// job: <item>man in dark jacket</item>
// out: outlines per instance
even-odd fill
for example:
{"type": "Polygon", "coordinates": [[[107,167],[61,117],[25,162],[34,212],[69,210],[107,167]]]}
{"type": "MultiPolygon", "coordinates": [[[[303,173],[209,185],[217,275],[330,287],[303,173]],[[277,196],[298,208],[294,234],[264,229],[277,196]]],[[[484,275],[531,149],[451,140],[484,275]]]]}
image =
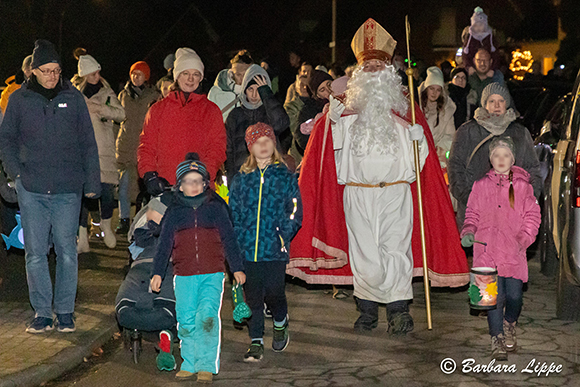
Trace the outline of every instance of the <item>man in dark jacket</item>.
{"type": "Polygon", "coordinates": [[[88,110],[83,97],[69,82],[62,79],[60,59],[52,43],[39,39],[35,44],[32,62],[33,76],[12,94],[0,130],[0,150],[3,164],[7,172],[16,182],[24,236],[26,267],[30,301],[35,311],[35,318],[27,329],[27,333],[42,333],[53,329],[53,304],[57,319],[56,323],[60,332],[72,332],[76,329],[73,315],[78,279],[76,238],[82,194],[88,197],[100,196],[100,172],[97,146],[88,110]],[[47,257],[52,239],[57,257],[56,278],[54,300],[47,257]]]}
{"type": "Polygon", "coordinates": [[[284,109],[271,90],[271,82],[267,72],[261,67],[257,65],[251,65],[245,73],[242,85],[243,92],[241,96],[242,106],[237,107],[229,114],[225,123],[227,136],[227,148],[226,153],[227,159],[225,165],[227,178],[230,183],[249,155],[245,139],[246,128],[259,122],[265,123],[272,126],[277,138],[289,127],[289,118],[284,109]]]}

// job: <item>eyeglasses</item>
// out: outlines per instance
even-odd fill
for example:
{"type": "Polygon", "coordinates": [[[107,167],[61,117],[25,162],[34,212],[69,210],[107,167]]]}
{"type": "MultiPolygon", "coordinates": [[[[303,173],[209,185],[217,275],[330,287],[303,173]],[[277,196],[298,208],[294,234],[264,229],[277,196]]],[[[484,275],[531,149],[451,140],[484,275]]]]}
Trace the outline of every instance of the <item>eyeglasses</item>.
{"type": "Polygon", "coordinates": [[[44,76],[48,76],[52,75],[57,76],[61,74],[62,70],[63,69],[59,68],[52,70],[43,70],[39,68],[38,69],[44,76]]]}

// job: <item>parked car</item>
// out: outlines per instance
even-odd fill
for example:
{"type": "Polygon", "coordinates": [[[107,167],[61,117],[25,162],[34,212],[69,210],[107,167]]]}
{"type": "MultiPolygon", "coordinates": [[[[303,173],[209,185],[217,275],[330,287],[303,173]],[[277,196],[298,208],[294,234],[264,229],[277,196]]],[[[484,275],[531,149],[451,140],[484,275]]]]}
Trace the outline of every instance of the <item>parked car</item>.
{"type": "Polygon", "coordinates": [[[580,320],[580,139],[579,135],[580,121],[580,73],[571,93],[560,99],[548,114],[536,143],[536,149],[541,161],[545,178],[544,190],[540,202],[542,209],[542,222],[538,239],[538,247],[543,273],[547,275],[555,275],[557,280],[557,317],[566,320],[580,320]]]}

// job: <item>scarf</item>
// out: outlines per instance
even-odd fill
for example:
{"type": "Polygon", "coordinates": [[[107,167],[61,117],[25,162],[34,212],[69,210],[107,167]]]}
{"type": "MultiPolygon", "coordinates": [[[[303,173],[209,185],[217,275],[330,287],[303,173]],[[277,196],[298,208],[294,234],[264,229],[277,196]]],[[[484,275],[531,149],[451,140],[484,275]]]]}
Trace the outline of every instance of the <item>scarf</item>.
{"type": "Polygon", "coordinates": [[[47,89],[42,86],[34,75],[31,76],[28,82],[28,88],[33,91],[41,95],[47,99],[50,100],[54,99],[62,89],[62,78],[53,89],[47,89]]]}
{"type": "Polygon", "coordinates": [[[83,91],[83,94],[89,99],[93,96],[98,93],[101,88],[103,87],[103,83],[100,81],[96,84],[91,84],[87,82],[83,91]]]}
{"type": "Polygon", "coordinates": [[[133,85],[131,81],[129,81],[126,86],[125,88],[129,93],[131,97],[131,98],[136,99],[140,97],[142,95],[145,88],[145,83],[141,86],[137,87],[138,86],[133,85]]]}
{"type": "Polygon", "coordinates": [[[498,136],[504,133],[507,128],[516,118],[515,112],[513,108],[508,109],[504,115],[498,116],[490,114],[485,108],[481,107],[475,111],[474,118],[478,123],[495,136],[498,136]]]}
{"type": "Polygon", "coordinates": [[[179,191],[177,193],[177,198],[180,203],[185,206],[194,208],[195,209],[199,208],[206,199],[207,195],[205,191],[197,195],[192,197],[190,196],[185,196],[183,192],[179,191]]]}

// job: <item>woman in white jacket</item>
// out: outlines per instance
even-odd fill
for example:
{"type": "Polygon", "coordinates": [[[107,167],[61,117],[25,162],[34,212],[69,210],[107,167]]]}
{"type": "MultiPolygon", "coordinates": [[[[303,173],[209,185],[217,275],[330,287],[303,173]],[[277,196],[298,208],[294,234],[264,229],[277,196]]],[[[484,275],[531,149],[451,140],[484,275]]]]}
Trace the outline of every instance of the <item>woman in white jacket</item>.
{"type": "Polygon", "coordinates": [[[437,67],[431,67],[427,69],[427,79],[419,86],[420,105],[431,130],[434,140],[440,162],[442,168],[446,168],[446,154],[450,151],[455,133],[454,115],[456,108],[455,104],[446,93],[443,72],[437,67]]]}
{"type": "MultiPolygon", "coordinates": [[[[111,87],[100,75],[101,66],[91,55],[84,55],[79,57],[78,74],[81,79],[77,87],[84,95],[90,115],[98,148],[101,176],[102,192],[99,201],[100,207],[100,228],[106,246],[113,249],[116,245],[116,238],[111,226],[111,220],[115,206],[114,191],[119,182],[118,172],[116,162],[116,151],[114,122],[121,122],[125,120],[125,111],[111,87]]],[[[94,203],[89,199],[84,199],[81,214],[79,233],[79,243],[77,249],[80,253],[89,251],[87,227],[89,210],[94,203]]]]}

